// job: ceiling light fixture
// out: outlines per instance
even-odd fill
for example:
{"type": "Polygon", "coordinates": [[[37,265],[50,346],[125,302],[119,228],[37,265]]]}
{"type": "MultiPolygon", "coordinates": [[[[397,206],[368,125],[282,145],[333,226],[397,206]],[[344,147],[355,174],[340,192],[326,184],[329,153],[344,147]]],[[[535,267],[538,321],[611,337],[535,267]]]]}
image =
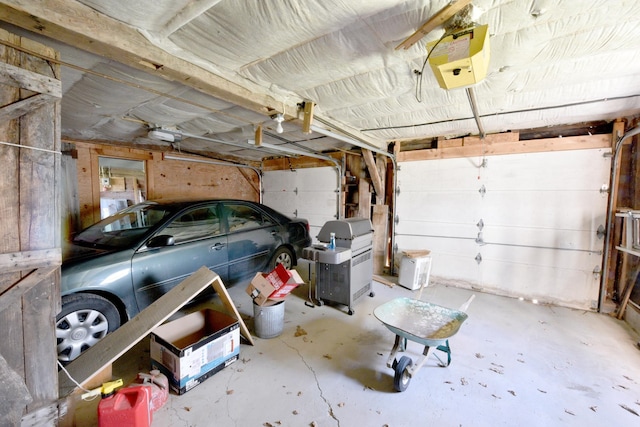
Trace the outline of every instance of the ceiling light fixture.
{"type": "Polygon", "coordinates": [[[284,115],[281,113],[279,113],[272,117],[275,122],[277,122],[276,132],[279,134],[283,133],[284,129],[283,128],[282,123],[284,120],[284,115]]]}

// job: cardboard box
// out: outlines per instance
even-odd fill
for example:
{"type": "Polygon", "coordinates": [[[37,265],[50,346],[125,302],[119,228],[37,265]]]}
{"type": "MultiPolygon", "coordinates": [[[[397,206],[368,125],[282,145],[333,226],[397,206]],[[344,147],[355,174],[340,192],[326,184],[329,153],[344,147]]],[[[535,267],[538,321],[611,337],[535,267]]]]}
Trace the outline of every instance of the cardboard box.
{"type": "Polygon", "coordinates": [[[300,284],[304,283],[298,272],[294,270],[287,270],[280,264],[271,273],[257,273],[248,286],[246,290],[247,294],[253,299],[256,304],[261,306],[266,304],[284,300],[287,295],[300,284]]]}
{"type": "Polygon", "coordinates": [[[209,309],[203,309],[162,325],[152,331],[150,349],[151,362],[153,369],[158,369],[169,378],[170,388],[179,395],[183,394],[225,367],[237,360],[239,356],[240,339],[239,324],[237,320],[223,313],[209,309]]]}

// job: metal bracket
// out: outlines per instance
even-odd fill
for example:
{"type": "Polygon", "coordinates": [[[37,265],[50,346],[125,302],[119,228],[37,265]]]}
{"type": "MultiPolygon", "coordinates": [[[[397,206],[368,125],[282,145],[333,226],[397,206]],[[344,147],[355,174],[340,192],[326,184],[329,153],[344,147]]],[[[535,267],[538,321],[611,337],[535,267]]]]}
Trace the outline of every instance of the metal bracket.
{"type": "Polygon", "coordinates": [[[486,188],[484,184],[480,187],[479,192],[480,193],[482,197],[483,196],[486,194],[486,188]]]}
{"type": "Polygon", "coordinates": [[[592,273],[593,273],[596,278],[598,278],[600,275],[602,271],[601,272],[601,267],[598,265],[597,264],[594,268],[592,273]]]}
{"type": "Polygon", "coordinates": [[[605,228],[601,223],[598,228],[596,232],[598,238],[601,239],[604,237],[605,237],[606,231],[605,232],[605,228]]]}
{"type": "Polygon", "coordinates": [[[401,187],[397,186],[395,192],[396,192],[396,196],[400,195],[400,188],[401,187]]]}
{"type": "Polygon", "coordinates": [[[294,192],[297,196],[298,194],[298,190],[297,186],[294,190],[294,192]]]}
{"type": "Polygon", "coordinates": [[[293,214],[295,215],[293,216],[297,218],[298,216],[298,210],[296,210],[298,209],[294,210],[293,214]]]}
{"type": "Polygon", "coordinates": [[[481,218],[477,224],[476,224],[479,230],[482,231],[483,227],[484,227],[484,223],[482,219],[481,218]]]}
{"type": "Polygon", "coordinates": [[[600,189],[599,192],[602,194],[608,193],[609,192],[609,188],[607,184],[603,184],[600,189]]]}
{"type": "Polygon", "coordinates": [[[396,215],[394,219],[394,223],[397,225],[398,224],[400,220],[398,215],[396,215]]]}
{"type": "Polygon", "coordinates": [[[485,243],[483,239],[482,232],[479,232],[476,237],[475,242],[480,245],[484,245],[485,243]]]}
{"type": "Polygon", "coordinates": [[[480,253],[478,253],[475,258],[475,259],[478,264],[479,265],[482,261],[482,257],[480,253]]]}

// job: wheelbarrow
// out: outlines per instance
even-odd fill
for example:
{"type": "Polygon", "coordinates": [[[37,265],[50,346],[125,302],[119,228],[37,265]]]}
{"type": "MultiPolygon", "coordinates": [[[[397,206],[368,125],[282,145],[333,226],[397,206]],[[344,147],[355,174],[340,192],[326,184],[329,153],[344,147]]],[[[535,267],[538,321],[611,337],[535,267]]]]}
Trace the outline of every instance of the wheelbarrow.
{"type": "Polygon", "coordinates": [[[406,390],[412,377],[419,371],[431,354],[434,354],[439,361],[441,366],[446,367],[451,363],[451,351],[448,339],[455,335],[468,316],[465,312],[476,295],[472,296],[457,310],[411,298],[403,297],[394,299],[375,308],[374,315],[379,320],[392,332],[396,335],[394,344],[387,362],[387,367],[394,369],[394,387],[397,391],[401,392],[406,390]],[[416,342],[424,346],[424,351],[414,365],[411,357],[403,356],[397,361],[396,356],[399,351],[405,351],[408,340],[416,342]],[[435,349],[444,352],[448,358],[445,364],[435,353],[435,349]]]}

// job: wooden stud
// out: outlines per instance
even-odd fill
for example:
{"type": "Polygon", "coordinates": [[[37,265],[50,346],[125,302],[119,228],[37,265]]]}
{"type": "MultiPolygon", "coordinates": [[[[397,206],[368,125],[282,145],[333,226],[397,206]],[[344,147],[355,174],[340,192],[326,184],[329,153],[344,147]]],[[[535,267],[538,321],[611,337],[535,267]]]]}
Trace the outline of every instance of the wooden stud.
{"type": "Polygon", "coordinates": [[[313,122],[313,115],[314,103],[310,101],[305,101],[303,111],[303,123],[302,132],[306,134],[311,133],[311,126],[313,122]]]}
{"type": "Polygon", "coordinates": [[[258,147],[262,145],[263,133],[262,125],[258,125],[255,131],[255,135],[254,139],[255,143],[255,146],[258,147]]]}
{"type": "Polygon", "coordinates": [[[362,154],[370,176],[374,190],[377,195],[384,195],[384,185],[381,178],[377,168],[375,160],[371,151],[366,149],[362,149],[362,154]]]}

